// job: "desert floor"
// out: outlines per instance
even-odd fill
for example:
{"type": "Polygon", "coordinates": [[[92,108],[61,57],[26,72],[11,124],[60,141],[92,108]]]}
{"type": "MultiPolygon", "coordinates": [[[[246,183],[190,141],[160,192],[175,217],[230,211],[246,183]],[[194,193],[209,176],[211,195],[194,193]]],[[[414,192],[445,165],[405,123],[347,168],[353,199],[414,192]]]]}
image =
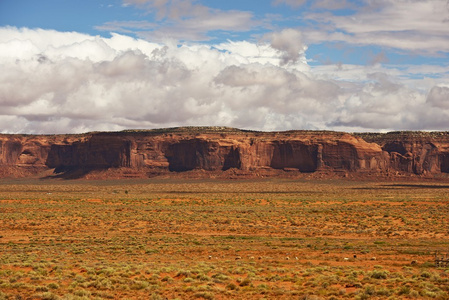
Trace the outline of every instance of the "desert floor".
{"type": "Polygon", "coordinates": [[[379,182],[344,180],[311,180],[267,179],[239,181],[163,179],[106,181],[102,180],[4,180],[0,182],[0,299],[389,299],[449,299],[449,266],[436,267],[435,252],[440,251],[439,256],[449,254],[449,182],[379,182]]]}

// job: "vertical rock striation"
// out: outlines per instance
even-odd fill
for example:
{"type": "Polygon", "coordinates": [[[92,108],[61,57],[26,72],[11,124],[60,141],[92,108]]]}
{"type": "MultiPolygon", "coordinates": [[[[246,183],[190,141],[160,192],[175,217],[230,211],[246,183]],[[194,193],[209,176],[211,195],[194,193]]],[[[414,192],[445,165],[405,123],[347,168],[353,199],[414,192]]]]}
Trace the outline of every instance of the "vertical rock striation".
{"type": "Polygon", "coordinates": [[[214,172],[223,172],[231,169],[255,176],[259,170],[283,171],[303,173],[324,172],[343,172],[380,174],[410,174],[426,176],[449,173],[449,133],[396,132],[384,134],[350,134],[338,132],[316,131],[257,132],[226,128],[203,127],[178,128],[142,131],[100,132],[76,135],[0,135],[0,177],[38,176],[43,172],[53,171],[62,174],[82,170],[84,174],[94,171],[113,169],[125,169],[152,175],[199,170],[214,172]]]}
{"type": "Polygon", "coordinates": [[[390,162],[390,168],[393,170],[419,175],[427,175],[445,173],[449,173],[449,132],[391,132],[384,134],[360,134],[365,140],[376,143],[381,146],[382,150],[389,154],[390,162]]]}

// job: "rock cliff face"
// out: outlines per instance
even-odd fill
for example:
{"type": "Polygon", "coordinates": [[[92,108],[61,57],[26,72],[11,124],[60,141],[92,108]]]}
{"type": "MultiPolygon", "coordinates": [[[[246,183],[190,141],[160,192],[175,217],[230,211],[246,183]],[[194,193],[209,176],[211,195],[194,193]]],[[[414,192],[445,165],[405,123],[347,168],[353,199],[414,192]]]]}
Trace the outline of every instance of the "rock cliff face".
{"type": "Polygon", "coordinates": [[[45,164],[50,168],[54,168],[57,173],[78,168],[89,169],[101,169],[125,167],[131,167],[130,161],[131,141],[120,137],[112,138],[100,135],[93,135],[85,141],[76,141],[72,143],[56,144],[52,144],[49,150],[45,164]]]}
{"type": "Polygon", "coordinates": [[[392,132],[385,134],[361,134],[360,136],[367,141],[376,143],[381,146],[382,150],[388,153],[390,158],[390,169],[412,174],[421,175],[444,174],[449,173],[449,132],[392,132]]]}
{"type": "Polygon", "coordinates": [[[163,174],[179,174],[191,170],[209,171],[214,174],[227,174],[228,170],[250,176],[258,176],[258,174],[279,175],[281,171],[289,174],[316,173],[360,173],[384,175],[402,175],[439,176],[449,172],[449,133],[397,132],[382,134],[350,134],[338,132],[304,131],[269,132],[256,132],[227,128],[205,127],[186,127],[143,131],[101,132],[76,135],[0,135],[0,177],[48,176],[51,172],[62,175],[77,172],[82,175],[109,170],[127,170],[119,174],[131,174],[142,177],[163,174]]]}

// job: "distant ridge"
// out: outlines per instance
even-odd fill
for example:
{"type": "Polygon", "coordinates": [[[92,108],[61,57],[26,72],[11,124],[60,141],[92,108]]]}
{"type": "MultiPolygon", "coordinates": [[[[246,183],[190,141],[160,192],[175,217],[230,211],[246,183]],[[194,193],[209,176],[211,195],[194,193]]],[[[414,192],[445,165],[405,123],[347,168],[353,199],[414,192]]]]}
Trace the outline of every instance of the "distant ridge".
{"type": "Polygon", "coordinates": [[[400,131],[385,133],[357,133],[351,134],[343,132],[302,130],[276,131],[269,132],[246,130],[228,127],[200,126],[179,127],[143,130],[127,130],[116,132],[91,132],[83,134],[45,135],[0,135],[0,177],[121,178],[164,176],[197,176],[227,178],[244,178],[274,176],[300,177],[309,176],[322,178],[335,176],[356,177],[366,176],[389,177],[416,176],[430,178],[446,178],[449,174],[449,132],[439,132],[400,131]]]}

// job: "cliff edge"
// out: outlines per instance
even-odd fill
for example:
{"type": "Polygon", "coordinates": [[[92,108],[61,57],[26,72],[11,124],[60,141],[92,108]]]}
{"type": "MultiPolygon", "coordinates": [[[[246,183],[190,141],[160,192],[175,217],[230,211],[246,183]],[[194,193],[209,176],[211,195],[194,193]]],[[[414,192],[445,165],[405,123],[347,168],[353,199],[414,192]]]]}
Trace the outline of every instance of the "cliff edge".
{"type": "Polygon", "coordinates": [[[119,132],[98,132],[70,135],[0,135],[0,177],[50,177],[79,178],[114,174],[117,178],[140,177],[148,177],[162,175],[188,176],[198,171],[205,176],[238,177],[276,176],[286,174],[293,176],[303,174],[368,174],[378,176],[406,176],[445,177],[449,172],[449,132],[404,132],[351,134],[341,132],[315,131],[258,132],[222,127],[180,127],[176,128],[149,130],[130,130],[119,132]]]}

